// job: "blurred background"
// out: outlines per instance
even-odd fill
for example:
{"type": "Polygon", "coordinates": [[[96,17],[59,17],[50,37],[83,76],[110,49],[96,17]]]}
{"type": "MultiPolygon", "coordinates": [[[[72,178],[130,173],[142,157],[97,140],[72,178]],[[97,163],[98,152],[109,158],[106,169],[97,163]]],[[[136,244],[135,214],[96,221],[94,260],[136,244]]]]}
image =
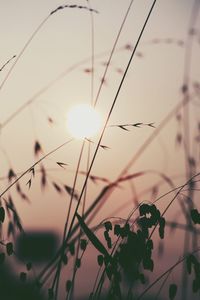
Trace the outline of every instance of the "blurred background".
{"type": "MultiPolygon", "coordinates": [[[[199,1],[175,0],[161,0],[157,2],[128,72],[102,140],[102,145],[107,147],[100,147],[87,185],[86,210],[109,183],[114,181],[120,176],[142,172],[141,176],[121,182],[96,210],[90,222],[90,227],[95,226],[108,217],[126,218],[132,209],[141,201],[152,201],[176,187],[182,185],[193,175],[198,173],[200,158],[200,121],[199,117],[200,73],[199,49],[200,45],[199,18],[199,1]],[[120,127],[111,125],[136,124],[140,122],[139,126],[120,127]]],[[[68,2],[53,0],[33,1],[21,0],[16,2],[0,0],[0,34],[1,38],[0,55],[0,158],[1,162],[0,185],[2,193],[12,181],[41,157],[71,138],[66,126],[67,112],[75,105],[81,103],[91,103],[96,97],[113,45],[130,2],[126,0],[99,0],[68,2]],[[65,8],[47,16],[59,6],[72,4],[94,8],[98,13],[76,8],[65,8]],[[40,24],[42,25],[27,46],[20,57],[20,53],[40,24]],[[18,61],[9,75],[9,71],[16,60],[18,61]]],[[[37,275],[53,255],[60,244],[67,213],[82,141],[74,139],[45,159],[34,168],[35,176],[30,172],[26,175],[3,196],[7,203],[17,211],[20,222],[31,241],[35,239],[34,245],[50,243],[45,253],[51,252],[48,258],[46,253],[41,259],[35,252],[27,254],[27,261],[32,260],[35,266],[34,271],[37,275]],[[27,183],[31,179],[31,187],[27,183]]],[[[119,39],[100,92],[96,108],[104,120],[111,106],[131,53],[153,1],[135,1],[134,1],[119,39]]],[[[180,196],[180,201],[175,201],[166,214],[168,224],[165,240],[161,243],[155,232],[155,256],[160,262],[155,267],[155,272],[147,275],[151,281],[178,260],[183,253],[191,251],[194,245],[192,238],[187,236],[187,220],[182,212],[180,202],[186,207],[190,194],[186,192],[180,196]]],[[[89,246],[77,275],[74,293],[75,299],[91,292],[97,271],[96,257],[97,253],[93,246],[89,246]]],[[[80,166],[80,171],[75,190],[78,195],[81,190],[87,169],[88,144],[91,158],[99,138],[98,134],[92,138],[92,143],[87,140],[80,166]]],[[[19,231],[12,228],[12,218],[7,217],[1,234],[4,241],[18,240],[17,248],[21,254],[19,231]]],[[[25,270],[21,260],[11,256],[8,263],[10,267],[5,267],[5,278],[10,278],[25,270]]],[[[169,281],[183,282],[181,275],[182,265],[169,275],[169,281]]],[[[172,198],[172,193],[161,199],[157,204],[162,212],[172,198]]],[[[62,274],[60,293],[64,290],[66,279],[70,278],[71,270],[65,269],[62,274]]],[[[162,299],[168,299],[167,284],[162,291],[162,299]]],[[[198,190],[191,195],[198,208],[198,190]]],[[[186,295],[190,295],[191,287],[189,282],[186,295]]],[[[156,285],[151,293],[157,292],[160,286],[156,285]]],[[[48,289],[50,285],[48,280],[44,288],[48,289]]],[[[74,198],[72,210],[77,203],[74,198]]],[[[183,299],[179,290],[178,299],[183,299]]]]}

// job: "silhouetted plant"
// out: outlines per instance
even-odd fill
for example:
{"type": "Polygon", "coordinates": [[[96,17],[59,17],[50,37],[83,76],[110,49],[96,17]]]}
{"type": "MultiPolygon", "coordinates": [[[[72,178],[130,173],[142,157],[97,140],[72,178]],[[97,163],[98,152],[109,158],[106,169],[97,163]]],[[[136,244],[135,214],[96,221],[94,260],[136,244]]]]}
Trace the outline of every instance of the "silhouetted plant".
{"type": "MultiPolygon", "coordinates": [[[[60,246],[39,274],[35,274],[33,262],[27,259],[26,255],[22,255],[21,259],[24,267],[19,273],[18,279],[20,288],[27,298],[26,288],[30,288],[36,300],[40,298],[42,289],[46,291],[46,298],[55,300],[59,299],[59,283],[61,279],[65,281],[65,291],[66,299],[73,299],[75,286],[76,274],[83,264],[83,256],[88,252],[88,244],[92,245],[97,253],[96,262],[98,273],[89,299],[94,300],[105,298],[109,300],[128,299],[141,299],[157,283],[164,279],[158,292],[158,296],[168,279],[172,271],[181,264],[188,272],[183,271],[182,285],[170,281],[168,288],[168,299],[174,300],[181,289],[183,297],[187,297],[187,282],[192,276],[192,293],[197,294],[200,290],[200,264],[198,256],[197,237],[200,220],[200,214],[194,203],[194,191],[198,190],[197,185],[199,173],[197,171],[197,157],[190,150],[189,118],[187,105],[193,98],[190,94],[191,84],[188,78],[191,57],[190,46],[197,33],[193,27],[200,4],[196,1],[193,7],[192,18],[186,42],[180,39],[154,39],[148,42],[149,45],[172,44],[186,49],[184,80],[181,89],[182,99],[162,121],[159,126],[155,126],[153,122],[136,122],[109,125],[109,121],[130,66],[134,57],[143,58],[145,54],[137,49],[145,28],[157,1],[153,1],[135,44],[128,43],[117,50],[130,52],[130,57],[124,70],[118,66],[112,67],[111,60],[117,48],[117,43],[134,0],[131,0],[114,43],[108,61],[103,62],[104,70],[96,97],[94,97],[94,36],[92,35],[92,57],[74,65],[37,93],[16,111],[1,125],[1,130],[52,85],[72,70],[91,60],[91,66],[85,67],[82,71],[91,76],[91,103],[96,107],[102,87],[108,82],[106,76],[109,67],[122,77],[104,123],[98,142],[85,138],[82,145],[72,185],[50,176],[44,162],[46,158],[73,140],[69,140],[45,154],[43,146],[39,139],[35,138],[32,150],[36,161],[22,173],[18,173],[10,164],[7,174],[8,187],[0,193],[0,228],[1,232],[0,251],[0,265],[4,266],[6,260],[14,256],[18,256],[16,246],[16,236],[20,233],[23,240],[27,242],[29,238],[22,225],[20,215],[17,210],[11,189],[14,185],[18,197],[30,204],[28,195],[19,179],[28,176],[27,185],[28,190],[32,189],[36,174],[40,172],[40,179],[41,189],[44,190],[48,187],[55,191],[59,197],[63,196],[70,200],[63,232],[63,236],[60,246]],[[131,183],[135,179],[153,171],[143,171],[127,174],[130,168],[172,117],[176,117],[178,128],[175,140],[177,146],[184,149],[186,169],[186,183],[179,186],[174,185],[173,179],[162,173],[156,172],[161,180],[147,188],[148,193],[150,192],[149,202],[142,202],[143,196],[134,195],[134,209],[126,219],[113,220],[109,218],[92,228],[91,223],[98,211],[104,204],[111,193],[121,187],[124,182],[131,183]],[[106,150],[110,149],[107,145],[101,144],[105,131],[111,127],[116,127],[124,131],[128,131],[132,128],[152,127],[153,132],[140,148],[115,181],[111,181],[105,177],[92,174],[92,168],[100,148],[106,150]],[[163,255],[166,226],[174,230],[181,229],[185,230],[185,242],[191,233],[194,251],[190,251],[186,242],[182,257],[150,284],[148,275],[153,272],[157,263],[155,256],[156,251],[163,255]],[[85,208],[88,180],[96,184],[100,182],[105,185],[97,197],[87,210],[85,208]],[[180,224],[176,220],[170,221],[164,216],[174,201],[177,201],[186,220],[186,224],[180,224]],[[79,170],[84,148],[88,144],[88,155],[86,171],[79,170]],[[163,212],[156,206],[158,201],[169,195],[172,197],[163,212]],[[160,195],[160,185],[164,182],[171,186],[168,192],[160,195]],[[80,192],[76,186],[78,176],[84,176],[83,185],[80,192]],[[71,271],[69,277],[63,279],[61,271],[66,267],[71,271]],[[155,249],[154,232],[158,232],[159,238],[159,245],[155,249]],[[94,148],[94,155],[90,158],[90,148],[93,144],[94,148]],[[2,235],[3,227],[7,229],[6,240],[2,235]],[[103,230],[103,238],[98,237],[98,232],[103,230]],[[185,203],[181,202],[180,196],[187,198],[185,203]],[[71,260],[73,260],[73,267],[71,267],[71,260]],[[82,204],[82,213],[79,212],[82,204]],[[74,203],[75,209],[71,210],[74,203]],[[171,196],[174,192],[176,196],[171,196]]],[[[74,4],[62,5],[51,11],[31,35],[19,54],[6,61],[0,69],[1,72],[15,59],[13,64],[0,85],[1,90],[15,66],[35,36],[51,16],[64,9],[79,9],[90,13],[92,33],[94,34],[93,13],[98,13],[87,0],[87,6],[74,4]]],[[[65,171],[70,164],[60,161],[53,161],[56,166],[65,171]]],[[[199,82],[194,82],[193,87],[194,98],[200,95],[199,82]]],[[[194,142],[199,144],[200,128],[200,123],[197,124],[194,142]]],[[[46,119],[49,124],[54,125],[54,118],[48,115],[46,119]]],[[[42,243],[37,243],[38,251],[42,253],[42,243]]]]}

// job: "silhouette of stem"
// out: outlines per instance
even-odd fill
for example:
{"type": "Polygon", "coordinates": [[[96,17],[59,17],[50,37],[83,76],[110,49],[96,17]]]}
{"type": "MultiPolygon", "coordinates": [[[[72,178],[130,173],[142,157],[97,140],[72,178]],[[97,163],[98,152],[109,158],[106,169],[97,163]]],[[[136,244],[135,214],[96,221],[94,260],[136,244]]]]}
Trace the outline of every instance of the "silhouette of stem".
{"type": "Polygon", "coordinates": [[[47,21],[49,19],[50,15],[48,15],[39,25],[29,38],[20,52],[17,56],[16,60],[15,61],[10,69],[4,79],[0,85],[0,92],[11,74],[14,68],[22,56],[25,51],[28,47],[33,39],[39,31],[44,25],[47,21]]]}
{"type": "Polygon", "coordinates": [[[11,187],[15,185],[22,177],[28,173],[37,165],[49,156],[54,153],[61,148],[66,145],[73,141],[73,139],[71,139],[69,140],[55,148],[42,157],[27,169],[18,177],[0,194],[0,198],[8,191],[12,188],[11,187]]]}
{"type": "MultiPolygon", "coordinates": [[[[138,300],[142,299],[145,294],[157,283],[166,275],[170,272],[175,268],[187,258],[187,256],[184,256],[183,258],[179,260],[169,268],[163,273],[152,283],[139,295],[140,296],[135,299],[138,300]]],[[[190,254],[194,254],[199,252],[200,250],[200,248],[199,248],[195,250],[190,254]]]]}

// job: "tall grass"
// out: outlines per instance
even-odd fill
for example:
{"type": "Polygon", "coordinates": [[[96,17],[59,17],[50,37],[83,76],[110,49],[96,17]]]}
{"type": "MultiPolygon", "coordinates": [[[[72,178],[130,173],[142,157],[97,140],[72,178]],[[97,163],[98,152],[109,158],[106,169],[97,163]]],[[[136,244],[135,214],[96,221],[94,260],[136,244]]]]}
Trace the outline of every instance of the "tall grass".
{"type": "MultiPolygon", "coordinates": [[[[93,7],[93,3],[87,0],[84,5],[71,4],[58,6],[44,19],[29,38],[18,55],[14,56],[3,64],[0,70],[2,73],[10,64],[10,68],[4,77],[0,85],[0,92],[4,88],[17,64],[23,57],[24,53],[40,30],[53,15],[64,9],[77,9],[90,14],[91,44],[91,54],[88,58],[81,60],[67,69],[41,89],[32,97],[9,116],[1,125],[2,130],[27,108],[31,105],[52,86],[72,71],[90,61],[90,68],[86,70],[90,75],[90,102],[95,108],[98,103],[111,66],[114,54],[119,51],[129,50],[130,56],[126,64],[113,99],[105,117],[104,124],[97,141],[90,140],[86,137],[82,142],[71,186],[49,176],[50,169],[45,167],[44,162],[64,147],[76,142],[72,139],[68,140],[45,154],[41,142],[36,138],[34,145],[35,162],[24,171],[18,174],[10,164],[7,176],[1,177],[8,180],[8,186],[0,192],[0,206],[1,244],[0,263],[4,265],[4,258],[18,256],[15,246],[17,232],[27,238],[24,226],[12,195],[13,187],[22,199],[29,201],[29,191],[33,191],[35,179],[41,174],[41,186],[46,191],[48,179],[60,198],[65,191],[65,198],[69,197],[69,204],[66,208],[65,219],[61,241],[55,254],[39,271],[32,262],[22,259],[23,271],[20,271],[18,284],[22,290],[26,290],[29,284],[31,293],[36,291],[35,299],[41,297],[52,299],[76,299],[78,287],[78,276],[88,259],[87,252],[97,256],[96,265],[96,277],[90,279],[93,281],[91,291],[86,295],[86,299],[144,299],[154,294],[157,300],[161,295],[162,299],[187,299],[192,296],[198,298],[200,289],[200,263],[198,259],[199,248],[198,243],[200,216],[196,202],[200,174],[198,154],[195,147],[199,140],[199,123],[195,124],[197,132],[196,138],[192,136],[190,109],[190,105],[199,95],[199,85],[192,90],[191,74],[192,62],[192,48],[196,37],[195,28],[198,19],[199,1],[194,2],[185,43],[185,50],[183,83],[181,89],[181,99],[163,119],[158,125],[151,120],[147,122],[143,120],[131,123],[110,124],[110,120],[122,89],[127,78],[130,67],[135,58],[144,33],[149,23],[156,7],[156,0],[152,1],[147,14],[136,41],[121,48],[117,45],[133,7],[134,1],[130,1],[108,57],[102,77],[95,96],[94,80],[95,76],[95,65],[97,57],[104,57],[105,53],[95,54],[95,15],[99,12],[93,7]],[[133,166],[172,119],[177,119],[181,132],[177,132],[177,144],[184,151],[185,159],[185,173],[181,180],[181,184],[177,186],[173,177],[165,173],[152,170],[132,171],[133,166]],[[100,150],[108,149],[107,145],[102,144],[106,131],[113,126],[122,134],[133,128],[137,130],[150,128],[152,132],[113,181],[107,178],[107,170],[113,166],[105,166],[105,176],[99,176],[93,173],[93,167],[97,160],[100,150]],[[118,192],[125,183],[129,183],[132,189],[132,197],[131,202],[134,206],[126,218],[118,217],[118,213],[130,206],[130,201],[125,202],[122,206],[116,207],[106,216],[101,217],[102,221],[98,225],[99,211],[106,205],[111,194],[118,192]],[[170,244],[171,235],[170,230],[184,230],[184,249],[180,249],[180,256],[159,275],[155,270],[163,260],[162,255],[167,257],[167,253],[162,253],[164,246],[170,244]],[[144,187],[139,194],[135,183],[137,179],[142,178],[150,174],[155,174],[160,178],[157,182],[144,187]],[[88,204],[88,186],[90,181],[95,183],[100,182],[104,184],[97,197],[88,204]],[[174,206],[177,202],[176,208],[183,218],[185,223],[179,223],[176,219],[172,221],[167,219],[167,214],[174,206]],[[164,183],[169,186],[167,192],[161,193],[159,189],[164,183]],[[176,269],[182,266],[182,275],[177,280],[176,269]],[[82,185],[78,193],[77,182],[82,177],[82,185]],[[24,192],[23,181],[25,177],[28,192],[24,192]],[[95,151],[90,151],[92,143],[95,151]],[[144,201],[144,196],[148,197],[148,201],[144,201]],[[87,149],[86,162],[84,154],[87,149]],[[85,169],[81,170],[85,161],[85,169]],[[156,249],[159,254],[156,258],[156,249]],[[162,203],[161,209],[158,203],[162,203]]],[[[68,164],[61,160],[54,162],[61,171],[68,170],[68,164]]],[[[49,117],[48,120],[51,125],[55,121],[49,117]]]]}

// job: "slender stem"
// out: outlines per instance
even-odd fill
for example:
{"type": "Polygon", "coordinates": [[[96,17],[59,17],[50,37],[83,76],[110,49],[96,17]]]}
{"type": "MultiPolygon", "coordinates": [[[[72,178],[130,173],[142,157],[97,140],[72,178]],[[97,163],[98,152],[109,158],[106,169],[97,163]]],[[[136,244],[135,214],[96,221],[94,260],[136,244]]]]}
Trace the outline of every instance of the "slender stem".
{"type": "MultiPolygon", "coordinates": [[[[1,130],[5,128],[12,120],[22,112],[31,104],[35,102],[38,98],[40,96],[48,90],[60,80],[68,74],[75,70],[80,66],[88,62],[91,58],[92,57],[88,57],[74,64],[69,67],[46,85],[37,92],[28,100],[23,104],[15,111],[3,122],[1,124],[0,130],[1,128],[1,130]]],[[[106,52],[102,52],[97,55],[97,57],[101,57],[108,53],[106,52]]]]}
{"type": "MultiPolygon", "coordinates": [[[[162,214],[161,213],[161,217],[163,217],[167,211],[174,201],[184,188],[184,187],[188,185],[192,182],[193,182],[193,179],[200,175],[200,173],[198,173],[196,174],[189,179],[185,184],[180,187],[182,188],[180,188],[172,199],[164,210],[162,214]]],[[[155,231],[156,227],[157,229],[158,224],[158,222],[154,227],[149,237],[149,239],[150,239],[155,231]]]]}
{"type": "MultiPolygon", "coordinates": [[[[94,89],[94,48],[95,50],[94,45],[95,47],[94,38],[94,18],[93,13],[94,12],[90,11],[90,19],[91,27],[90,25],[91,29],[91,100],[90,100],[92,105],[93,105],[94,89]]],[[[88,3],[89,8],[91,8],[91,5],[89,0],[86,0],[88,3]]]]}
{"type": "Polygon", "coordinates": [[[15,61],[10,69],[4,79],[0,85],[0,91],[1,91],[4,85],[8,79],[12,72],[14,68],[22,56],[26,49],[27,49],[31,42],[38,32],[43,26],[47,21],[49,19],[50,15],[48,15],[39,25],[36,29],[31,35],[18,55],[15,61]]]}
{"type": "Polygon", "coordinates": [[[101,133],[99,140],[97,145],[87,174],[82,188],[78,202],[69,228],[67,236],[62,246],[63,250],[64,249],[71,235],[71,234],[78,209],[87,184],[90,173],[97,155],[103,136],[107,126],[109,120],[119,95],[121,89],[125,79],[130,66],[142,36],[144,31],[152,12],[157,0],[154,0],[154,1],[147,16],[140,33],[138,37],[137,41],[129,59],[127,66],[123,75],[120,83],[108,114],[101,133]]]}
{"type": "MultiPolygon", "coordinates": [[[[92,106],[93,104],[94,84],[94,23],[93,12],[94,11],[90,10],[91,30],[91,98],[90,100],[92,106]]],[[[79,252],[80,242],[80,238],[78,238],[78,240],[75,258],[74,263],[74,267],[72,279],[72,286],[70,290],[67,295],[66,299],[68,300],[70,296],[70,294],[73,298],[73,294],[75,282],[75,278],[77,270],[76,263],[78,258],[79,252]]],[[[87,185],[85,189],[84,196],[82,210],[82,217],[84,214],[86,201],[87,193],[87,185]]],[[[90,144],[89,142],[88,147],[87,163],[86,170],[86,175],[89,169],[90,157],[90,144]]],[[[89,10],[91,8],[90,1],[88,0],[85,1],[88,3],[89,10]]],[[[79,236],[81,236],[81,230],[80,228],[80,232],[79,236]]]]}
{"type": "MultiPolygon", "coordinates": [[[[198,16],[200,4],[200,0],[195,0],[193,5],[192,10],[190,17],[187,35],[186,44],[186,48],[184,62],[183,86],[182,88],[186,101],[189,97],[190,76],[192,56],[193,44],[194,38],[192,33],[191,35],[191,31],[195,25],[198,16]]],[[[185,106],[183,110],[184,120],[183,126],[184,128],[184,146],[185,158],[186,178],[189,179],[193,175],[189,160],[191,156],[190,137],[190,106],[185,106]]],[[[187,278],[185,265],[183,265],[182,280],[182,299],[185,300],[187,299],[187,290],[188,282],[187,278]]],[[[190,239],[189,232],[186,230],[184,240],[184,253],[187,253],[190,243],[190,239]]],[[[193,207],[193,191],[189,189],[188,194],[191,199],[188,203],[188,208],[190,211],[193,207]]],[[[196,236],[194,234],[193,239],[193,248],[196,248],[197,244],[196,240],[196,236]]],[[[190,222],[188,218],[186,218],[186,223],[190,222]]]]}
{"type": "Polygon", "coordinates": [[[16,56],[17,55],[14,55],[2,65],[0,69],[0,73],[16,56]]]}
{"type": "Polygon", "coordinates": [[[108,61],[107,61],[105,70],[102,78],[101,83],[98,90],[94,103],[94,108],[96,105],[101,91],[107,72],[110,65],[111,60],[115,51],[119,38],[123,29],[124,25],[126,21],[132,6],[134,0],[131,0],[121,25],[116,38],[110,54],[108,61]]]}
{"type": "MultiPolygon", "coordinates": [[[[166,275],[170,272],[181,263],[188,257],[186,256],[185,256],[179,260],[174,264],[158,277],[157,278],[154,282],[149,285],[139,296],[136,300],[138,300],[142,299],[145,294],[158,282],[166,275]]],[[[193,254],[198,253],[200,250],[200,248],[199,248],[195,250],[191,253],[193,254]]]]}
{"type": "MultiPolygon", "coordinates": [[[[165,216],[164,215],[173,202],[178,196],[185,186],[186,186],[192,182],[194,178],[200,175],[200,173],[197,174],[192,177],[192,178],[179,188],[177,192],[162,214],[160,215],[163,216],[165,216]]],[[[103,276],[105,272],[105,268],[104,270],[99,281],[99,283],[96,290],[95,295],[96,295],[100,287],[101,290],[102,285],[101,281],[102,281],[103,276]]],[[[174,189],[168,192],[160,197],[154,201],[154,203],[158,201],[165,196],[170,193],[177,189],[178,188],[174,188],[174,189]]],[[[139,206],[134,209],[130,214],[127,220],[127,222],[129,221],[135,211],[142,203],[140,203],[139,206]]],[[[153,229],[148,239],[148,240],[151,239],[152,235],[153,235],[156,229],[158,224],[156,224],[153,229]]],[[[117,244],[117,241],[114,248],[112,251],[113,254],[115,248],[117,244]]]]}
{"type": "MultiPolygon", "coordinates": [[[[187,99],[183,98],[167,115],[161,122],[160,124],[146,140],[139,148],[135,155],[132,158],[128,163],[122,170],[118,176],[118,180],[119,179],[123,176],[128,173],[129,170],[136,162],[141,156],[143,153],[153,141],[164,127],[167,125],[170,120],[176,113],[178,111],[184,106],[188,104],[191,100],[191,97],[187,99]]],[[[106,199],[110,196],[113,191],[115,186],[111,186],[113,187],[108,189],[104,192],[104,197],[99,205],[99,207],[96,207],[96,210],[100,211],[101,206],[105,203],[106,199]]]]}
{"type": "Polygon", "coordinates": [[[91,162],[90,167],[88,172],[84,183],[80,195],[71,223],[66,240],[68,240],[70,236],[76,216],[84,191],[86,187],[89,176],[95,160],[104,134],[106,128],[111,115],[119,95],[121,89],[125,79],[130,66],[142,36],[144,31],[152,12],[157,0],[154,0],[146,19],[144,23],[136,43],[134,48],[132,52],[126,68],[118,88],[114,99],[109,112],[106,119],[104,126],[102,131],[96,148],[91,162]]]}
{"type": "MultiPolygon", "coordinates": [[[[97,205],[108,192],[108,191],[113,190],[113,186],[116,186],[115,182],[113,183],[112,183],[107,186],[105,186],[96,199],[90,206],[85,213],[83,217],[84,221],[85,220],[89,217],[91,213],[97,205]]],[[[60,248],[56,254],[44,269],[42,270],[38,276],[38,280],[42,280],[41,279],[52,265],[54,264],[60,255],[62,248],[60,248]]],[[[167,192],[163,195],[156,199],[153,203],[155,203],[162,199],[164,197],[175,191],[179,190],[184,186],[182,185],[181,185],[167,192]]],[[[74,227],[71,233],[71,238],[79,228],[79,224],[77,223],[74,227]]],[[[65,239],[65,249],[67,246],[67,242],[65,239]]],[[[91,217],[90,220],[86,223],[90,223],[92,219],[91,217]]],[[[146,192],[149,190],[148,188],[146,192]]],[[[140,194],[143,195],[143,193],[140,194]]],[[[196,182],[195,180],[194,182],[196,182]]],[[[47,277],[48,279],[48,276],[47,277]]]]}
{"type": "MultiPolygon", "coordinates": [[[[85,142],[85,138],[82,143],[82,146],[80,152],[78,161],[75,175],[73,185],[71,197],[66,220],[64,227],[63,234],[62,245],[63,245],[65,241],[66,234],[68,225],[71,212],[72,204],[74,196],[75,189],[79,172],[80,165],[83,153],[85,142]]],[[[59,286],[60,277],[62,262],[62,257],[64,254],[64,247],[62,246],[62,249],[60,257],[58,264],[57,270],[55,276],[56,278],[55,299],[56,300],[58,296],[58,292],[59,286]]]]}
{"type": "Polygon", "coordinates": [[[155,300],[157,300],[159,295],[160,295],[161,292],[168,279],[171,274],[173,270],[173,269],[169,271],[167,275],[166,273],[166,276],[163,281],[155,297],[155,300]]]}
{"type": "Polygon", "coordinates": [[[49,156],[54,153],[61,148],[66,145],[73,141],[73,139],[71,139],[69,140],[55,148],[42,157],[27,169],[18,177],[0,194],[0,198],[8,191],[9,191],[12,186],[13,186],[25,175],[32,169],[41,162],[49,156]]]}
{"type": "MultiPolygon", "coordinates": [[[[65,242],[61,248],[66,247],[66,246],[71,235],[77,227],[75,226],[73,230],[73,227],[74,223],[79,206],[85,189],[87,185],[87,182],[97,154],[99,148],[106,128],[111,115],[118,97],[118,96],[123,84],[128,71],[131,63],[136,51],[144,31],[152,12],[157,0],[154,0],[146,19],[140,33],[134,48],[133,49],[125,71],[122,78],[114,99],[109,112],[108,114],[103,128],[97,145],[94,154],[87,174],[83,185],[77,205],[73,216],[65,242]]],[[[40,274],[39,277],[41,278],[51,265],[57,258],[58,257],[61,250],[60,248],[58,252],[56,255],[40,274]]],[[[95,204],[93,203],[87,212],[87,215],[91,212],[94,207],[95,204]]],[[[110,188],[106,188],[104,192],[105,193],[110,188]]]]}

